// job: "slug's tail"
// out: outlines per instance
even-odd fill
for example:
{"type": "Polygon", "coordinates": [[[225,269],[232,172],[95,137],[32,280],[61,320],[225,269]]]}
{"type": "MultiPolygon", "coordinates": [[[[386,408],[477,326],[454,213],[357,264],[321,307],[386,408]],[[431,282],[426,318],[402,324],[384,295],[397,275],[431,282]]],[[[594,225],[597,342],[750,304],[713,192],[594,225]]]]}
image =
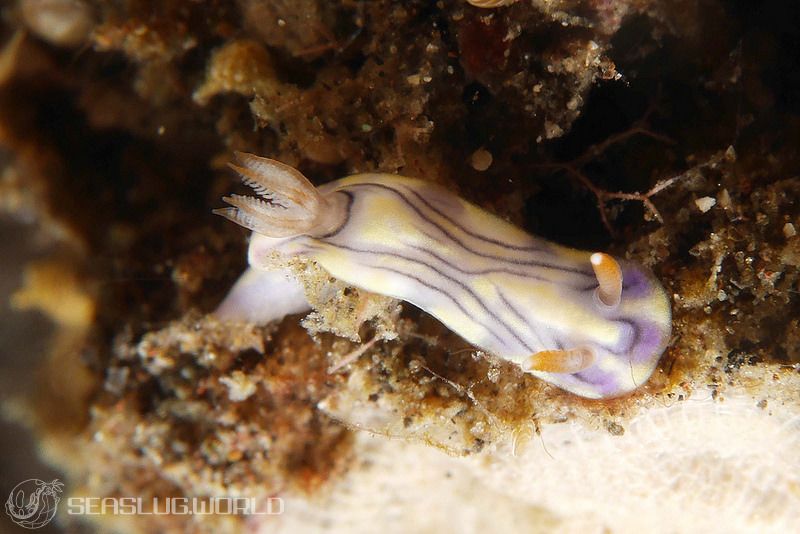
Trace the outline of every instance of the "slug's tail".
{"type": "Polygon", "coordinates": [[[319,223],[320,215],[326,203],[315,187],[302,173],[287,165],[280,162],[246,153],[236,152],[236,158],[241,165],[228,164],[242,177],[244,183],[253,189],[257,196],[232,195],[222,199],[232,207],[213,210],[213,212],[255,232],[271,237],[281,238],[310,233],[319,223]]]}

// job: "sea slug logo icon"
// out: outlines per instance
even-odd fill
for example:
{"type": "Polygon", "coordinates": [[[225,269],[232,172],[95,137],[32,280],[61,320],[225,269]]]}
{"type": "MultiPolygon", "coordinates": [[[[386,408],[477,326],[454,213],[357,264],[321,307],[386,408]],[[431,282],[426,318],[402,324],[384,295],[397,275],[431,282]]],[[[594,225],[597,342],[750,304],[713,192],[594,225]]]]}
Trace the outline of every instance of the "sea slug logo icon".
{"type": "Polygon", "coordinates": [[[28,529],[37,529],[49,523],[55,516],[63,487],[63,483],[57,478],[48,483],[38,479],[28,479],[16,485],[12,490],[5,504],[5,510],[14,523],[28,529]]]}

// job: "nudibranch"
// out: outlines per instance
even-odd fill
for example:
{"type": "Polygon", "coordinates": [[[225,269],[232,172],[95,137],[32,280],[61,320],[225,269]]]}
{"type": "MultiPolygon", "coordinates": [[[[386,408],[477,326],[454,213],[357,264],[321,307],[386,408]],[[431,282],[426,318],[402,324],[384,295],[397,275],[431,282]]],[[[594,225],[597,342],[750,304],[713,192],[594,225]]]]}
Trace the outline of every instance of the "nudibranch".
{"type": "Polygon", "coordinates": [[[274,270],[275,257],[303,257],[315,261],[332,276],[352,286],[406,301],[429,313],[474,346],[515,363],[542,380],[580,396],[595,399],[615,397],[639,388],[652,374],[672,332],[669,300],[661,284],[642,266],[601,253],[574,250],[531,235],[428,181],[389,174],[357,174],[316,187],[297,170],[274,160],[238,153],[241,166],[232,165],[258,197],[234,195],[223,199],[231,206],[214,212],[253,231],[248,253],[250,269],[241,277],[217,312],[222,318],[237,318],[263,322],[309,308],[300,286],[288,270],[274,270]]]}

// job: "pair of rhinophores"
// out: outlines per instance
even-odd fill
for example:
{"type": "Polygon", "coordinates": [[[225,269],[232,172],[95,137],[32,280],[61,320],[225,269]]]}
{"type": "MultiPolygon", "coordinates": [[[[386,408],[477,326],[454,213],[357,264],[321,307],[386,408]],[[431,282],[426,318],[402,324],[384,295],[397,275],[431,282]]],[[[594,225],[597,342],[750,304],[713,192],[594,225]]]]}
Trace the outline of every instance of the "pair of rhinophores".
{"type": "Polygon", "coordinates": [[[622,395],[642,385],[653,372],[672,332],[669,300],[661,284],[642,266],[601,253],[591,253],[567,248],[533,236],[430,182],[391,174],[357,174],[315,188],[298,170],[279,162],[249,154],[237,153],[241,166],[231,165],[258,196],[233,196],[223,198],[231,206],[215,212],[253,231],[248,253],[250,268],[242,275],[216,312],[221,319],[264,323],[310,309],[301,286],[289,270],[274,270],[275,258],[301,256],[315,261],[334,277],[361,289],[401,299],[426,311],[476,347],[512,361],[539,378],[584,398],[607,398],[622,395]]]}

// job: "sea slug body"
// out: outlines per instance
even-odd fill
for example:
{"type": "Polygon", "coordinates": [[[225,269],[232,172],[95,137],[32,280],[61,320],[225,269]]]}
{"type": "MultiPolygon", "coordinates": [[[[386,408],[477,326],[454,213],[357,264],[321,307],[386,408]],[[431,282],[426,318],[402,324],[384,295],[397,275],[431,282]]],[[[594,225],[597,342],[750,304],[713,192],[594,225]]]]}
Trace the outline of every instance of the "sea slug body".
{"type": "Polygon", "coordinates": [[[266,321],[308,308],[299,285],[286,272],[274,273],[274,257],[304,257],[315,261],[335,278],[365,290],[405,300],[432,315],[473,345],[520,365],[526,371],[562,389],[587,398],[609,398],[630,392],[643,384],[652,373],[669,340],[671,325],[670,303],[661,284],[642,266],[604,254],[578,251],[533,236],[432,183],[390,174],[359,174],[315,187],[297,170],[277,161],[239,153],[240,166],[232,166],[259,197],[235,196],[224,198],[232,206],[214,211],[253,231],[248,254],[250,267],[218,309],[222,317],[266,321]],[[280,289],[281,298],[271,301],[272,287],[280,289]]]}

